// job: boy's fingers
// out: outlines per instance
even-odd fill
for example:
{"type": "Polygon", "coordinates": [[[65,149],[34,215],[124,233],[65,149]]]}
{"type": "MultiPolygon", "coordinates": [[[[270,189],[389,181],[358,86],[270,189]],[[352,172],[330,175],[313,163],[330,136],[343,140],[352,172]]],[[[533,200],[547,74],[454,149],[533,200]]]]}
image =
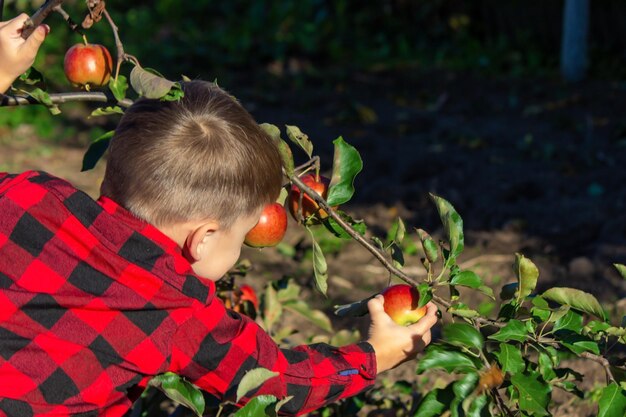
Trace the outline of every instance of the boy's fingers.
{"type": "Polygon", "coordinates": [[[436,324],[437,320],[437,308],[435,304],[430,302],[426,305],[427,309],[426,315],[420,319],[417,323],[408,326],[412,330],[419,334],[424,334],[430,331],[430,329],[436,324]]]}
{"type": "Polygon", "coordinates": [[[26,48],[32,52],[36,53],[48,34],[50,29],[48,25],[42,24],[36,28],[30,36],[25,40],[24,48],[26,48]]]}
{"type": "Polygon", "coordinates": [[[29,18],[28,14],[24,13],[21,13],[21,14],[12,19],[8,21],[7,21],[5,26],[9,29],[16,30],[21,29],[24,23],[29,18]]]}

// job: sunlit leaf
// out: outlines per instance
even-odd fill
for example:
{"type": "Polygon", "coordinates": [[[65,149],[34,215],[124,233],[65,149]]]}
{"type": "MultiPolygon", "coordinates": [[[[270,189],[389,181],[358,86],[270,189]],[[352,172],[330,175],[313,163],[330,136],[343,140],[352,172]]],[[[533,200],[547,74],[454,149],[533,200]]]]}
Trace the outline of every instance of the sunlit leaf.
{"type": "Polygon", "coordinates": [[[193,411],[196,415],[201,416],[203,415],[205,407],[205,402],[201,391],[194,385],[187,381],[183,377],[171,372],[166,372],[166,373],[158,375],[151,379],[150,384],[160,389],[171,399],[176,402],[184,405],[193,411]]]}
{"type": "Polygon", "coordinates": [[[271,411],[268,413],[270,406],[274,406],[278,401],[276,397],[272,395],[261,395],[253,398],[243,407],[231,416],[234,417],[260,417],[275,416],[276,414],[274,407],[271,407],[271,411]]]}
{"type": "Polygon", "coordinates": [[[446,237],[450,245],[450,252],[445,266],[451,266],[455,261],[458,256],[464,249],[464,240],[463,223],[462,219],[451,204],[446,200],[433,194],[430,194],[431,198],[435,204],[445,231],[446,237]]]}
{"type": "Polygon", "coordinates": [[[130,83],[133,89],[141,96],[151,99],[158,99],[164,97],[176,83],[154,73],[154,71],[150,71],[139,66],[140,65],[135,65],[130,75],[130,83]]]}
{"type": "Polygon", "coordinates": [[[515,260],[514,267],[514,271],[518,281],[518,287],[516,297],[518,306],[523,302],[525,298],[533,292],[536,286],[539,274],[539,271],[531,260],[518,253],[515,260]]]}
{"type": "Polygon", "coordinates": [[[575,309],[579,310],[585,313],[594,315],[602,320],[606,320],[605,312],[604,311],[595,297],[590,294],[577,289],[562,287],[553,287],[544,292],[542,296],[547,299],[563,305],[568,305],[575,309]]]}
{"type": "Polygon", "coordinates": [[[443,331],[443,340],[453,345],[481,350],[484,342],[484,337],[476,328],[466,323],[451,323],[443,326],[442,333],[443,331]]]}
{"type": "MultiPolygon", "coordinates": [[[[327,229],[337,237],[344,239],[352,239],[352,237],[347,231],[343,229],[335,219],[329,216],[325,218],[322,222],[327,229]]],[[[359,235],[364,235],[367,229],[367,227],[363,220],[355,220],[345,212],[341,210],[336,210],[337,215],[338,215],[356,231],[359,235]]]]}
{"type": "Polygon", "coordinates": [[[115,114],[122,114],[125,112],[118,106],[109,106],[105,107],[102,107],[98,108],[91,112],[90,117],[105,116],[115,114]]]}
{"type": "Polygon", "coordinates": [[[431,345],[426,349],[425,353],[418,363],[417,369],[418,373],[433,369],[442,369],[448,372],[468,372],[477,370],[477,366],[473,359],[461,352],[445,349],[447,348],[437,345],[431,345]]]}
{"type": "Polygon", "coordinates": [[[560,330],[554,334],[562,345],[578,355],[586,351],[596,354],[600,354],[598,343],[586,336],[579,334],[581,329],[578,329],[578,332],[570,330],[560,330]]]}
{"type": "Polygon", "coordinates": [[[526,340],[527,336],[527,331],[526,327],[523,322],[513,319],[508,322],[505,326],[495,333],[489,336],[489,339],[497,340],[503,342],[511,340],[522,342],[526,340]]]}
{"type": "Polygon", "coordinates": [[[282,162],[287,176],[292,176],[294,173],[294,162],[293,155],[291,149],[287,143],[281,138],[281,134],[279,128],[272,124],[267,123],[263,123],[259,125],[275,142],[278,148],[281,155],[282,162]]]}
{"type": "Polygon", "coordinates": [[[450,281],[450,285],[458,285],[476,289],[482,286],[483,282],[481,278],[474,272],[469,270],[465,270],[467,271],[462,271],[454,275],[450,281]]]}
{"type": "Polygon", "coordinates": [[[363,168],[363,163],[360,154],[354,147],[350,145],[341,137],[333,141],[334,147],[333,169],[328,194],[327,201],[330,206],[334,206],[343,204],[349,201],[352,197],[355,191],[353,183],[356,176],[363,168]]]}
{"type": "Polygon", "coordinates": [[[323,295],[327,295],[328,284],[327,263],[324,255],[320,246],[315,239],[313,231],[309,228],[307,228],[311,236],[313,251],[313,265],[315,280],[316,287],[323,295]]]}
{"type": "Polygon", "coordinates": [[[109,88],[118,102],[124,100],[126,97],[126,93],[129,86],[128,82],[126,77],[122,75],[118,75],[117,79],[112,77],[109,82],[109,88]]]}
{"type": "Polygon", "coordinates": [[[415,229],[417,233],[423,248],[425,255],[429,262],[433,263],[437,261],[439,252],[439,247],[438,245],[427,232],[422,229],[415,229]]]}
{"type": "Polygon", "coordinates": [[[292,142],[296,144],[302,149],[303,149],[310,159],[312,157],[313,145],[308,136],[304,133],[296,126],[286,125],[286,132],[288,137],[292,142]]]}
{"type": "Polygon", "coordinates": [[[432,298],[432,287],[426,283],[420,283],[417,287],[418,292],[420,297],[418,303],[418,307],[422,307],[426,305],[432,298]]]}
{"type": "Polygon", "coordinates": [[[583,318],[581,314],[574,311],[568,310],[564,315],[556,320],[552,331],[556,331],[565,329],[574,331],[580,333],[583,327],[583,318]]]}
{"type": "Polygon", "coordinates": [[[621,276],[622,278],[626,279],[626,265],[620,264],[615,263],[614,266],[617,270],[621,276]]]}
{"type": "Polygon", "coordinates": [[[279,375],[279,373],[271,371],[265,368],[256,368],[247,372],[241,380],[237,388],[236,402],[239,402],[242,397],[254,390],[258,388],[264,383],[268,380],[274,377],[279,375]]]}
{"type": "Polygon", "coordinates": [[[29,97],[30,96],[40,103],[46,106],[52,115],[57,115],[61,113],[60,108],[55,104],[53,102],[48,92],[45,91],[40,88],[37,88],[28,92],[29,97]]]}
{"type": "Polygon", "coordinates": [[[83,157],[82,166],[81,171],[86,171],[94,168],[96,164],[101,158],[105,153],[108,148],[110,141],[114,134],[114,131],[110,131],[95,139],[90,145],[83,157]]]}

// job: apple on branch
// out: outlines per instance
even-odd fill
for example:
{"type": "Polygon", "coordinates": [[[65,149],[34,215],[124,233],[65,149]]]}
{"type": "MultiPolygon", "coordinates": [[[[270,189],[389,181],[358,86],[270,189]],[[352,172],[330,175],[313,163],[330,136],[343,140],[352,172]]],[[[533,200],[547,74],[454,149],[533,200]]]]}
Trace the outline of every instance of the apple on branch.
{"type": "Polygon", "coordinates": [[[381,294],[384,298],[384,310],[392,319],[397,324],[405,326],[415,323],[419,320],[427,313],[427,306],[418,307],[420,296],[418,290],[413,286],[405,284],[398,284],[387,287],[381,294]]]}
{"type": "Polygon", "coordinates": [[[287,215],[283,206],[278,203],[273,203],[264,207],[258,222],[246,235],[244,243],[249,246],[258,248],[262,247],[275,246],[282,240],[286,232],[287,226],[287,215]]]}
{"type": "Polygon", "coordinates": [[[73,85],[83,87],[89,91],[90,87],[94,86],[98,87],[106,85],[111,77],[113,62],[110,54],[106,47],[98,44],[74,44],[66,53],[64,59],[64,71],[67,78],[73,85]]]}
{"type": "MultiPolygon", "coordinates": [[[[327,218],[328,214],[325,210],[321,209],[317,202],[300,190],[296,184],[292,185],[289,197],[289,209],[294,219],[299,222],[308,220],[309,223],[316,223],[327,218]]],[[[306,185],[312,189],[325,200],[327,197],[330,183],[330,179],[321,175],[306,174],[299,178],[306,185]]]]}

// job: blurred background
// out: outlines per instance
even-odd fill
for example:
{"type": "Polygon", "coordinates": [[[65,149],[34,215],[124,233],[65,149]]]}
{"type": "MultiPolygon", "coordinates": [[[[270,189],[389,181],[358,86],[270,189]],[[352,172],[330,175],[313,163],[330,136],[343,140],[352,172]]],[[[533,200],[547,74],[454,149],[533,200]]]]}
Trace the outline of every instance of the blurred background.
{"type": "MultiPolygon", "coordinates": [[[[619,0],[590,1],[454,0],[383,0],[376,2],[341,0],[118,1],[108,0],[106,6],[119,28],[126,52],[136,56],[144,67],[153,67],[174,81],[182,76],[213,80],[239,98],[259,122],[297,125],[311,137],[327,171],[330,167],[333,139],[340,136],[358,148],[366,165],[356,182],[357,193],[348,210],[365,219],[375,232],[384,232],[396,216],[401,215],[409,225],[436,231],[439,223],[427,193],[433,192],[449,200],[465,220],[467,256],[489,263],[493,282],[511,279],[510,265],[515,251],[522,252],[540,266],[543,286],[568,285],[595,293],[604,303],[624,302],[626,286],[613,269],[612,263],[626,263],[626,25],[626,3],[619,0]],[[568,33],[564,21],[566,4],[583,7],[572,12],[568,33]],[[497,268],[504,254],[509,255],[502,270],[497,268]]],[[[0,170],[45,169],[70,179],[95,196],[104,163],[90,173],[80,173],[82,155],[91,141],[116,125],[115,117],[85,118],[94,106],[66,104],[61,116],[52,117],[44,107],[0,108],[0,170]]],[[[34,65],[47,77],[50,92],[71,91],[62,70],[64,52],[81,37],[69,31],[58,13],[46,21],[53,29],[34,65]]],[[[115,49],[111,28],[103,20],[86,33],[89,40],[115,49]]],[[[24,11],[31,14],[43,1],[5,1],[4,20],[24,11]]],[[[63,8],[79,23],[87,10],[83,1],[67,0],[63,8]]],[[[347,259],[353,270],[339,271],[344,275],[355,273],[355,258],[347,259]]],[[[121,67],[126,75],[130,66],[121,67]]]]}

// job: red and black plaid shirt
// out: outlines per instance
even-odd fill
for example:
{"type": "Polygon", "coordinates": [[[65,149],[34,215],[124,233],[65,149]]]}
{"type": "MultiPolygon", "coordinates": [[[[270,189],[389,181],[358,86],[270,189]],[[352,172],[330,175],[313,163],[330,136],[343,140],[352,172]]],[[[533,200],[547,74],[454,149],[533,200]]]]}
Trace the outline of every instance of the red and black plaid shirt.
{"type": "Polygon", "coordinates": [[[278,397],[294,396],[281,410],[290,413],[303,413],[339,399],[357,394],[373,384],[376,370],[375,356],[370,344],[363,343],[337,348],[322,343],[281,350],[253,320],[226,309],[216,296],[214,283],[197,277],[175,243],[152,226],[138,219],[109,199],[103,197],[97,202],[65,181],[41,172],[27,172],[19,175],[0,174],[0,415],[26,417],[36,415],[64,416],[93,415],[120,416],[127,412],[152,376],[169,371],[178,373],[217,397],[233,399],[240,379],[251,369],[262,367],[281,373],[255,391],[255,395],[272,394],[278,397]]]}

